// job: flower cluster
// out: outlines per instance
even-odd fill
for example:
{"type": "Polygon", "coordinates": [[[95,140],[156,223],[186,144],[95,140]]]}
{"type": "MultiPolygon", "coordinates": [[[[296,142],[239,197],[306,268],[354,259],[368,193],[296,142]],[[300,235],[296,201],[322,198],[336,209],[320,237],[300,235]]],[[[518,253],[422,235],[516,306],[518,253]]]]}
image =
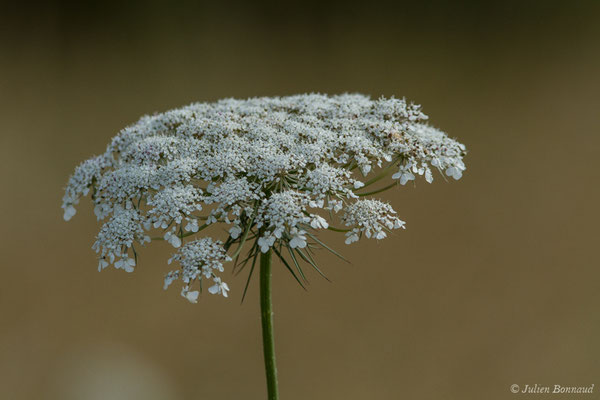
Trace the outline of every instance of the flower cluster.
{"type": "Polygon", "coordinates": [[[101,255],[98,269],[101,270],[109,265],[107,258],[117,269],[121,268],[129,272],[133,272],[133,266],[135,266],[135,260],[129,256],[129,250],[133,247],[135,240],[141,243],[150,242],[150,238],[144,234],[144,230],[141,223],[140,215],[132,208],[131,203],[127,203],[128,207],[124,208],[116,205],[113,216],[103,225],[92,248],[101,255]],[[120,259],[115,262],[116,258],[120,259]]]}
{"type": "Polygon", "coordinates": [[[215,271],[222,272],[224,271],[223,263],[232,260],[225,252],[222,241],[214,241],[210,238],[203,238],[186,243],[178,252],[169,259],[169,265],[173,261],[178,261],[182,267],[182,271],[176,270],[170,272],[165,276],[164,290],[176,279],[181,279],[185,285],[182,289],[182,295],[192,302],[196,302],[200,291],[189,291],[190,285],[203,277],[214,281],[214,286],[209,287],[209,292],[213,294],[220,293],[226,297],[230,287],[216,275],[215,271]]]}
{"type": "Polygon", "coordinates": [[[347,226],[353,227],[350,231],[346,233],[346,244],[350,244],[359,240],[363,232],[367,238],[383,239],[387,236],[386,231],[393,229],[404,228],[405,222],[395,217],[396,213],[389,204],[384,203],[378,200],[359,200],[346,208],[342,218],[347,226]]]}
{"type": "Polygon", "coordinates": [[[465,169],[463,158],[466,153],[464,146],[426,123],[427,117],[418,106],[396,98],[372,100],[367,96],[349,94],[334,96],[310,94],[285,97],[256,98],[245,100],[228,99],[213,103],[200,103],[143,118],[120,132],[111,142],[104,153],[81,164],[70,178],[63,199],[64,219],[71,219],[81,197],[91,194],[98,220],[105,220],[93,247],[100,255],[100,269],[112,264],[117,268],[133,271],[137,258],[136,247],[155,239],[165,240],[178,250],[171,259],[180,262],[182,270],[167,273],[165,287],[178,278],[183,282],[182,296],[195,302],[199,294],[190,285],[211,278],[210,293],[226,295],[229,288],[215,273],[223,271],[223,262],[238,258],[246,243],[251,243],[243,264],[263,252],[273,251],[288,266],[281,251],[286,248],[295,266],[302,260],[316,267],[311,254],[315,247],[327,247],[317,237],[317,230],[325,229],[346,232],[346,243],[353,243],[363,237],[381,239],[392,229],[403,228],[405,223],[398,219],[390,205],[365,198],[399,183],[403,185],[421,175],[430,183],[433,179],[433,170],[437,169],[458,180],[465,169]],[[199,235],[202,230],[221,224],[226,224],[227,237],[223,242],[199,235]],[[382,188],[371,188],[386,177],[389,171],[393,182],[382,188]],[[335,228],[336,220],[347,228],[335,228]]]}
{"type": "Polygon", "coordinates": [[[392,142],[391,147],[404,155],[403,159],[399,166],[399,170],[391,179],[399,179],[400,184],[404,185],[408,181],[416,179],[414,174],[424,175],[427,182],[431,183],[433,179],[432,167],[445,171],[447,175],[457,180],[461,178],[463,172],[466,168],[462,160],[466,150],[464,145],[455,141],[448,140],[445,134],[437,129],[427,125],[415,124],[403,135],[392,135],[392,142]]]}

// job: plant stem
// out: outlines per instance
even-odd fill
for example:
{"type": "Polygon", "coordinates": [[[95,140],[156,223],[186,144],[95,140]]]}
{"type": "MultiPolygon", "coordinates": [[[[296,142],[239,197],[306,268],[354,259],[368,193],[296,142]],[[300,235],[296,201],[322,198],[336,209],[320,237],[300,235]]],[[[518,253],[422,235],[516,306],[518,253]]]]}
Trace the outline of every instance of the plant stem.
{"type": "Polygon", "coordinates": [[[267,384],[268,396],[268,400],[278,400],[279,396],[278,391],[277,372],[275,356],[272,303],[271,294],[271,279],[272,251],[270,250],[266,253],[262,253],[260,257],[260,291],[261,313],[264,358],[267,384]]]}

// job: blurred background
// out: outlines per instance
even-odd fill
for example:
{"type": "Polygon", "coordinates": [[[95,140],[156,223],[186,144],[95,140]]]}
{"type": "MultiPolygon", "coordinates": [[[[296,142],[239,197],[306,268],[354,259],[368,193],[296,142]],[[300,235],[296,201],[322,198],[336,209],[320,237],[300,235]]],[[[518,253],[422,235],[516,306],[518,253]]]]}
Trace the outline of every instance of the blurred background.
{"type": "MultiPolygon", "coordinates": [[[[421,103],[433,123],[468,146],[465,178],[451,184],[438,177],[431,186],[422,181],[384,194],[407,223],[407,229],[384,241],[345,247],[342,236],[327,235],[329,243],[353,261],[350,266],[322,252],[321,259],[332,284],[311,273],[309,292],[303,292],[280,264],[274,271],[275,324],[282,399],[511,399],[510,385],[592,385],[600,393],[600,265],[598,261],[600,108],[600,2],[594,1],[330,2],[198,2],[156,0],[25,3],[0,5],[0,177],[4,186],[0,200],[0,398],[7,399],[95,400],[100,399],[261,399],[266,398],[256,280],[243,305],[239,305],[245,277],[229,278],[232,298],[204,295],[195,306],[180,297],[177,289],[162,291],[162,280],[171,251],[163,242],[146,248],[133,275],[112,269],[99,273],[91,246],[99,227],[86,201],[70,223],[64,223],[60,206],[65,183],[77,163],[102,151],[112,136],[144,114],[163,111],[197,101],[310,92],[336,93],[349,92],[402,97],[421,103]]],[[[596,399],[597,394],[571,397],[596,399]]]]}

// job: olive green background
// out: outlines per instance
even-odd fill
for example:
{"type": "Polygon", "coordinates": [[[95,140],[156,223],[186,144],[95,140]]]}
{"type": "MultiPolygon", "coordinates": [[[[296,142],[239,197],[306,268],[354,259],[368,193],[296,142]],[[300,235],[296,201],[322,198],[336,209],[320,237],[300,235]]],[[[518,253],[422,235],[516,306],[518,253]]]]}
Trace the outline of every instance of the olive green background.
{"type": "Polygon", "coordinates": [[[423,105],[433,124],[468,145],[467,172],[459,182],[446,182],[439,174],[431,186],[423,181],[385,193],[408,228],[381,242],[367,241],[345,247],[342,235],[325,235],[329,243],[353,261],[350,266],[322,252],[321,260],[332,284],[311,273],[308,293],[300,289],[280,264],[274,270],[275,329],[282,399],[433,399],[600,398],[600,279],[599,246],[600,8],[594,1],[376,3],[264,2],[198,4],[191,2],[89,2],[77,5],[61,1],[39,4],[3,5],[0,20],[0,214],[0,399],[94,400],[99,399],[264,399],[265,393],[256,280],[244,304],[239,305],[245,277],[227,277],[233,293],[229,299],[205,294],[195,306],[180,298],[177,287],[163,292],[162,280],[172,248],[159,242],[142,251],[139,266],[132,275],[111,268],[98,274],[92,244],[99,227],[86,200],[71,223],[64,223],[60,207],[63,188],[75,165],[103,149],[113,135],[143,114],[163,111],[195,101],[212,101],[220,98],[317,92],[404,96],[423,105]],[[510,393],[510,385],[596,385],[594,395],[550,396],[510,393]]]}

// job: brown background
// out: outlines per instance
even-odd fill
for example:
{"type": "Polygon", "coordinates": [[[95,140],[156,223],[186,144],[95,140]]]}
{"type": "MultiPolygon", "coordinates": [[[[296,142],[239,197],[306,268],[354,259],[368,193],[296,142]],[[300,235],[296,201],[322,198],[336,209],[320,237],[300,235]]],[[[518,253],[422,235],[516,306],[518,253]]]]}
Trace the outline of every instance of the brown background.
{"type": "Polygon", "coordinates": [[[309,293],[302,291],[280,265],[275,271],[276,335],[282,399],[506,399],[543,396],[510,394],[510,384],[596,385],[595,394],[552,398],[600,398],[600,266],[598,261],[600,9],[597,2],[430,2],[426,4],[367,4],[301,2],[285,7],[276,2],[201,5],[183,2],[91,2],[74,6],[65,1],[3,8],[0,27],[0,176],[2,184],[0,236],[0,398],[82,400],[109,399],[260,399],[265,397],[256,285],[252,285],[247,302],[239,306],[244,277],[228,278],[233,295],[230,299],[204,295],[196,306],[185,302],[176,289],[161,291],[170,246],[158,242],[143,252],[139,268],[132,275],[111,269],[98,273],[91,245],[98,226],[88,205],[80,207],[74,221],[64,224],[60,207],[63,186],[76,163],[102,151],[113,135],[143,114],[230,96],[282,95],[314,91],[329,93],[351,92],[403,96],[422,104],[433,123],[468,145],[467,171],[462,181],[449,183],[438,177],[432,186],[421,182],[386,194],[408,226],[389,240],[345,247],[342,236],[328,236],[329,242],[354,262],[349,266],[323,253],[321,259],[333,285],[312,273],[309,293]]]}

